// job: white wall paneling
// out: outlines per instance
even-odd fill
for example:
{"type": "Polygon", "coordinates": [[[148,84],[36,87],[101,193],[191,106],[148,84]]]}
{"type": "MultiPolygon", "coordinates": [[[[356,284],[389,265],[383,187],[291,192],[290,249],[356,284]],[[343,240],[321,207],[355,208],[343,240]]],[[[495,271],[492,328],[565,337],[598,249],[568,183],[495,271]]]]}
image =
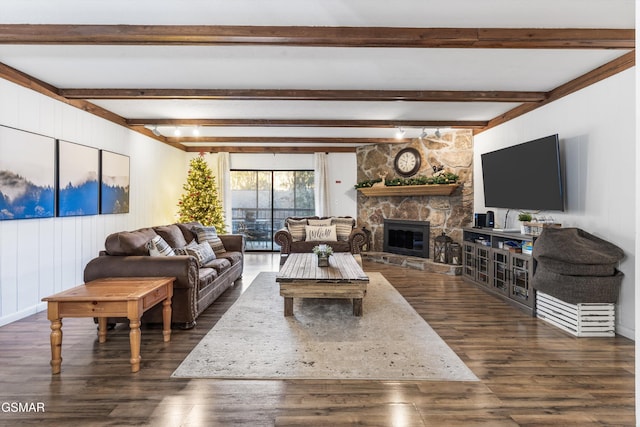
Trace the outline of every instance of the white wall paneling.
{"type": "Polygon", "coordinates": [[[103,215],[6,221],[0,221],[0,326],[47,308],[41,298],[82,283],[84,266],[104,248],[105,237],[112,232],[174,222],[175,206],[186,174],[185,153],[122,127],[4,80],[0,80],[0,124],[43,135],[130,156],[130,210],[129,214],[103,215]]]}

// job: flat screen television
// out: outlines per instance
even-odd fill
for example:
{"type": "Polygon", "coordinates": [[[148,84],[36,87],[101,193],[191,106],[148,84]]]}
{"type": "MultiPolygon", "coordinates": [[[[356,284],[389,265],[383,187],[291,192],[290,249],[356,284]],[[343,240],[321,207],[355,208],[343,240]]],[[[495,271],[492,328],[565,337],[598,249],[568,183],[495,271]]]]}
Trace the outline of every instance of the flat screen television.
{"type": "Polygon", "coordinates": [[[564,200],[561,161],[558,134],[553,135],[490,152],[481,155],[485,203],[485,207],[503,208],[525,210],[547,210],[564,211],[564,200]]]}

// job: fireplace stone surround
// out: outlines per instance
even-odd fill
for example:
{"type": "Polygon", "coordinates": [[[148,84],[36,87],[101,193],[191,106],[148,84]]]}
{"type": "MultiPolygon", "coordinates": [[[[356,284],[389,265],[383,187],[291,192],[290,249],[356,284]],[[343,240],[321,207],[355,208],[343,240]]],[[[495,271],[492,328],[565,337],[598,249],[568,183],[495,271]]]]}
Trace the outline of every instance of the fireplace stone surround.
{"type": "Polygon", "coordinates": [[[471,224],[473,217],[473,136],[471,130],[450,130],[442,133],[440,139],[433,136],[421,139],[415,139],[408,143],[377,144],[358,147],[356,152],[358,172],[357,181],[377,178],[383,176],[389,179],[396,177],[393,167],[394,156],[403,148],[412,147],[418,149],[422,157],[421,168],[416,175],[431,176],[433,166],[441,166],[459,176],[460,188],[449,196],[366,196],[357,192],[358,226],[364,226],[371,231],[371,239],[370,252],[382,252],[384,241],[384,219],[419,221],[428,221],[430,225],[429,254],[433,254],[433,240],[444,232],[456,242],[462,242],[462,228],[471,224]]]}

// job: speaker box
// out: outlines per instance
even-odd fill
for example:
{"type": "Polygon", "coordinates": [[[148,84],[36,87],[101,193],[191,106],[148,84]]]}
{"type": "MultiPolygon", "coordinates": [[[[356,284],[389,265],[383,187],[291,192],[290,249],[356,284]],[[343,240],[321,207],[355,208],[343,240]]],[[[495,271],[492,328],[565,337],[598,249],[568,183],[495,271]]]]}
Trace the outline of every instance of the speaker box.
{"type": "Polygon", "coordinates": [[[486,227],[491,228],[495,228],[495,216],[493,211],[487,211],[486,216],[486,227]]]}
{"type": "Polygon", "coordinates": [[[474,227],[480,228],[485,227],[486,227],[487,214],[481,213],[475,213],[474,216],[474,227]]]}

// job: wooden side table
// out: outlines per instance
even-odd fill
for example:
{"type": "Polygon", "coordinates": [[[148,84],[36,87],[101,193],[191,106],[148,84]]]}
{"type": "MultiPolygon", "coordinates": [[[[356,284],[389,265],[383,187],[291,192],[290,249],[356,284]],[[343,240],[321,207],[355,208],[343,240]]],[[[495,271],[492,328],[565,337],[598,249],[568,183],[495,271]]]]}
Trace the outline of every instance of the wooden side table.
{"type": "Polygon", "coordinates": [[[100,344],[106,341],[107,317],[128,317],[130,324],[131,372],[138,372],[140,368],[140,343],[141,339],[140,324],[140,319],[143,313],[160,302],[163,301],[163,332],[164,342],[170,341],[171,329],[171,301],[173,294],[173,284],[175,277],[132,277],[128,278],[108,278],[95,280],[42,299],[48,302],[48,318],[51,323],[51,360],[52,374],[60,373],[62,359],[61,355],[62,341],[62,317],[98,317],[98,335],[100,344]]]}

